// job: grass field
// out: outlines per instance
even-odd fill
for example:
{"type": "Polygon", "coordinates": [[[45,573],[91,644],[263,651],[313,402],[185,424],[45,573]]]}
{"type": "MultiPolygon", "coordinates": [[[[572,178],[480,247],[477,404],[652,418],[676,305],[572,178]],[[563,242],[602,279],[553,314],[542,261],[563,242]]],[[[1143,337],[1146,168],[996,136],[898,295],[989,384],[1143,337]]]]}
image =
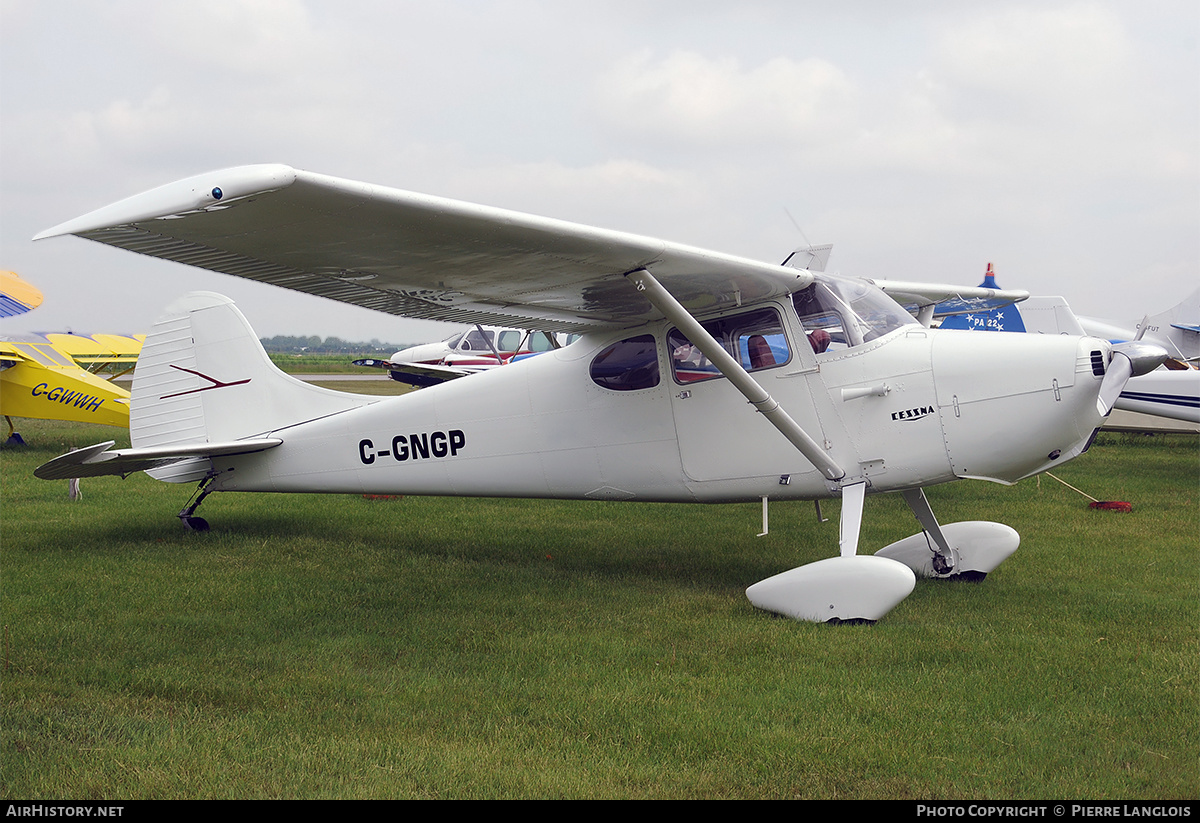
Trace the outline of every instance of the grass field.
{"type": "MultiPolygon", "coordinates": [[[[1047,477],[1008,487],[972,482],[932,488],[928,496],[942,521],[993,518],[1021,532],[1022,548],[982,584],[919,582],[913,595],[875,626],[815,626],[772,617],[749,606],[743,588],[773,573],[836,553],[837,503],[823,506],[829,522],[817,523],[812,504],[773,504],[770,535],[760,539],[760,507],[333,496],[213,495],[201,509],[213,531],[187,534],[173,517],[194,490],[137,476],[84,480],[82,501],[68,501],[66,485],[32,479],[32,468],[66,449],[128,434],[100,427],[21,421],[28,448],[0,453],[3,665],[0,795],[36,799],[229,798],[702,798],[1192,799],[1198,794],[1199,480],[1197,438],[1108,436],[1056,475],[1097,498],[1133,502],[1133,513],[1092,511],[1082,496],[1047,477]]],[[[869,498],[862,545],[872,550],[917,530],[899,497],[869,498]]]]}
{"type": "Polygon", "coordinates": [[[273,352],[268,356],[277,367],[289,373],[298,375],[311,374],[385,374],[378,370],[353,365],[354,360],[362,358],[387,358],[393,353],[389,351],[385,353],[377,352],[367,352],[356,354],[292,354],[273,352]]]}

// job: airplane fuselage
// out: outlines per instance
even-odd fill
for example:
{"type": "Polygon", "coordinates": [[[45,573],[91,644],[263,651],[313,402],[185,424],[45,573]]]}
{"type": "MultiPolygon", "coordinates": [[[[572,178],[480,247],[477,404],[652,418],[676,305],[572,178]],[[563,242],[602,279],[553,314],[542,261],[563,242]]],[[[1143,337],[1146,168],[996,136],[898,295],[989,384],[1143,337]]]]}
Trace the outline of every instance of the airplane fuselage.
{"type": "MultiPolygon", "coordinates": [[[[404,494],[698,502],[835,497],[843,484],[866,481],[871,492],[904,490],[970,477],[1010,483],[1082,453],[1102,420],[1095,403],[1109,344],[1093,338],[990,334],[931,329],[909,322],[871,340],[815,353],[789,302],[756,307],[742,340],[762,324],[764,310],[779,320],[770,330],[775,363],[750,368],[752,375],[846,472],[838,482],[827,479],[722,377],[681,359],[678,334],[667,321],[607,334],[588,334],[568,347],[495,370],[262,434],[282,438],[284,444],[265,453],[213,460],[214,469],[235,468],[219,476],[213,490],[404,494]]],[[[708,321],[736,345],[741,315],[731,312],[708,321]]]]}
{"type": "Polygon", "coordinates": [[[46,343],[7,342],[16,360],[0,357],[0,413],[14,417],[94,423],[124,428],[129,425],[129,392],[113,383],[78,366],[67,354],[46,343]]]}

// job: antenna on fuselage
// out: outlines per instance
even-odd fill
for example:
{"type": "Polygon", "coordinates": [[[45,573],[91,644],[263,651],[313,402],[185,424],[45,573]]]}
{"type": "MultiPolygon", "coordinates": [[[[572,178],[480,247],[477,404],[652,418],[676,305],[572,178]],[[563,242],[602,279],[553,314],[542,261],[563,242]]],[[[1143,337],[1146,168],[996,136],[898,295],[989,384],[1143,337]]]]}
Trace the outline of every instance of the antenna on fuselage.
{"type": "Polygon", "coordinates": [[[805,247],[811,248],[812,245],[802,228],[798,222],[787,208],[785,206],[784,211],[788,218],[803,240],[805,247]]]}

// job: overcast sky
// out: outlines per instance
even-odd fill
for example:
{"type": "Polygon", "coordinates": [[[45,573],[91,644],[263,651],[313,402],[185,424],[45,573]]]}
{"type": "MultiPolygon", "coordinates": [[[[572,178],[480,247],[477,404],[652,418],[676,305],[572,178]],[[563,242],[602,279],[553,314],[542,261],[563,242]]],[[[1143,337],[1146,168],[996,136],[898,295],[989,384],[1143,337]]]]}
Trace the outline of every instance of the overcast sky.
{"type": "Polygon", "coordinates": [[[46,293],[44,306],[0,329],[144,332],[163,307],[186,290],[213,289],[235,299],[260,335],[301,334],[412,342],[444,336],[452,327],[393,318],[72,238],[30,242],[35,233],[98,207],[171,181],[223,167],[268,162],[678,241],[775,262],[806,241],[835,244],[830,268],[843,274],[976,285],[991,261],[1003,286],[1066,296],[1078,313],[1131,321],[1174,305],[1196,286],[1200,261],[1200,5],[1193,0],[978,2],[737,1],[627,2],[329,0],[0,0],[0,268],[15,270],[46,293]]]}

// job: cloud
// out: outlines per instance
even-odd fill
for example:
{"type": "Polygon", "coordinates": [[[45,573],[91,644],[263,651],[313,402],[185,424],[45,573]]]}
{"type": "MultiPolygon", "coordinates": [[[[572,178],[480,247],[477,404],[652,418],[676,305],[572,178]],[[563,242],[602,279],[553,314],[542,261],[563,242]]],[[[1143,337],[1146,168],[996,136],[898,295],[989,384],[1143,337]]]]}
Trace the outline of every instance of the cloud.
{"type": "Polygon", "coordinates": [[[943,28],[936,42],[932,72],[939,80],[936,104],[948,119],[958,123],[974,148],[969,161],[978,174],[993,175],[1019,164],[1027,171],[1047,179],[1061,180],[1082,176],[1137,174],[1163,177],[1196,172],[1194,147],[1181,144],[1187,133],[1163,126],[1178,121],[1181,100],[1160,88],[1148,72],[1145,56],[1138,57],[1133,33],[1112,7],[1089,3],[1043,7],[1016,7],[994,11],[943,28]]]}
{"type": "Polygon", "coordinates": [[[1097,111],[1096,101],[1111,94],[1123,98],[1127,92],[1131,50],[1124,27],[1111,9],[1093,4],[1076,3],[1065,7],[1014,7],[991,11],[946,27],[937,41],[939,68],[954,78],[959,91],[976,98],[983,96],[988,106],[1004,105],[1004,114],[1015,115],[1072,116],[1097,111]]]}
{"type": "Polygon", "coordinates": [[[677,147],[743,151],[768,146],[806,145],[826,141],[840,131],[840,125],[852,119],[858,92],[847,76],[831,62],[817,58],[794,59],[778,56],[746,68],[736,57],[710,57],[689,50],[678,50],[657,59],[648,50],[619,60],[597,82],[598,106],[610,129],[666,142],[677,147]]]}
{"type": "MultiPolygon", "coordinates": [[[[0,180],[5,267],[71,282],[40,310],[45,317],[92,311],[109,283],[159,283],[179,289],[207,276],[77,241],[30,244],[27,238],[43,228],[131,194],[205,170],[254,162],[284,162],[315,171],[655,236],[768,260],[779,259],[799,241],[785,208],[814,242],[836,242],[834,267],[852,273],[973,281],[990,258],[1013,284],[1038,288],[1044,274],[1064,292],[1122,304],[1117,290],[1072,286],[1110,262],[1121,237],[1135,240],[1137,274],[1155,271],[1188,280],[1196,275],[1199,81],[1195,48],[1196,5],[1164,0],[1129,6],[1099,0],[985,3],[578,3],[549,5],[518,0],[442,4],[408,1],[213,0],[203,3],[121,0],[48,4],[3,0],[0,57],[0,180]]],[[[260,299],[286,323],[293,305],[277,292],[260,299]]],[[[206,286],[235,292],[238,284],[227,278],[206,286]]]]}
{"type": "Polygon", "coordinates": [[[156,3],[147,8],[142,2],[133,5],[140,13],[132,15],[134,35],[143,34],[151,51],[169,65],[224,77],[235,76],[257,88],[298,76],[308,76],[321,66],[331,37],[315,26],[308,4],[297,0],[206,0],[202,3],[156,3]]]}

